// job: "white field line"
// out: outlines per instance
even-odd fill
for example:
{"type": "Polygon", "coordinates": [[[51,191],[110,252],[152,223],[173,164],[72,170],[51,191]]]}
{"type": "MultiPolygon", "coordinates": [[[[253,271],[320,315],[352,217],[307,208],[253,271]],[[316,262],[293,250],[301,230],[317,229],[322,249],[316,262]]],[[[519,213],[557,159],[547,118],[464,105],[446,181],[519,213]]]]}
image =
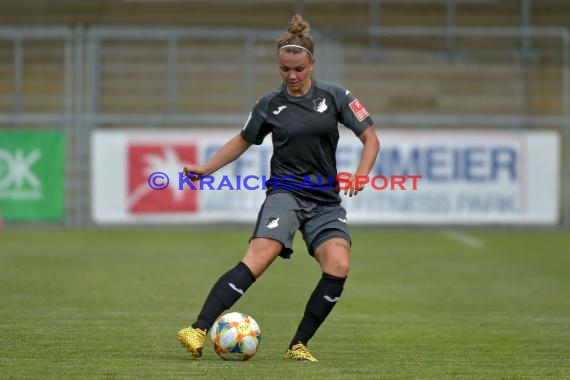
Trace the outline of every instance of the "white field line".
{"type": "Polygon", "coordinates": [[[476,249],[481,249],[483,246],[483,242],[479,239],[462,232],[450,229],[442,230],[442,234],[452,240],[457,241],[468,247],[476,249]]]}

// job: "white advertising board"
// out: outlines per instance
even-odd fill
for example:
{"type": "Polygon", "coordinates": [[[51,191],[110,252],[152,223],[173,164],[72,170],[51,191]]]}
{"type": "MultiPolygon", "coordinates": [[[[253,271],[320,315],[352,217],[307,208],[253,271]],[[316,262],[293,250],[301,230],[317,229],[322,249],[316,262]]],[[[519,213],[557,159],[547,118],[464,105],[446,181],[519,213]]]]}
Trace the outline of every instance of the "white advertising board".
{"type": "MultiPolygon", "coordinates": [[[[349,198],[341,191],[342,205],[347,209],[350,224],[541,224],[550,225],[558,223],[560,202],[560,142],[556,132],[430,131],[408,131],[378,130],[382,148],[375,167],[370,175],[373,183],[355,197],[349,198]],[[408,178],[402,185],[391,185],[402,177],[408,178]],[[410,176],[417,176],[415,186],[410,176]]],[[[213,175],[201,188],[195,183],[196,191],[181,175],[182,167],[189,162],[204,162],[238,131],[204,129],[183,131],[135,131],[131,130],[95,131],[91,138],[92,160],[92,219],[99,224],[192,223],[254,223],[260,206],[264,199],[263,176],[269,176],[269,164],[272,152],[270,135],[261,146],[253,146],[238,159],[213,175]]],[[[337,168],[339,172],[353,172],[358,165],[363,144],[351,133],[342,130],[337,152],[337,168]]]]}

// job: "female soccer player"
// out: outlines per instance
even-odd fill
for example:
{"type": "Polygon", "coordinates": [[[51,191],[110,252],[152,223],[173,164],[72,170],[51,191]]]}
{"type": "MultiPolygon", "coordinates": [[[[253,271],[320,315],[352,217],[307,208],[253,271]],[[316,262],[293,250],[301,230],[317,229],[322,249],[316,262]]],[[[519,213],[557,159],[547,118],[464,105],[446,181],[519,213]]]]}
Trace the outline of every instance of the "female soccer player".
{"type": "Polygon", "coordinates": [[[308,351],[307,344],[340,298],[349,270],[351,240],[347,224],[346,211],[340,204],[335,153],[339,137],[338,126],[339,121],[353,131],[363,144],[360,163],[344,193],[352,196],[363,190],[364,185],[355,185],[354,176],[367,176],[374,165],[380,145],[369,115],[362,103],[343,87],[315,79],[311,75],[315,65],[313,40],[308,34],[310,25],[297,14],[292,18],[287,32],[277,42],[277,63],[283,83],[276,89],[263,96],[253,108],[242,131],[231,139],[204,165],[191,164],[184,166],[184,175],[194,179],[211,174],[236,159],[253,144],[261,144],[266,135],[272,133],[273,153],[271,161],[271,181],[267,182],[266,198],[259,212],[258,218],[245,255],[238,264],[220,277],[211,290],[195,322],[189,327],[178,331],[178,340],[196,358],[201,356],[207,331],[222,312],[232,307],[245,292],[278,256],[289,258],[293,251],[292,245],[296,231],[301,231],[309,253],[316,259],[322,270],[322,276],[310,297],[297,330],[284,356],[288,359],[316,362],[316,358],[308,351]]]}

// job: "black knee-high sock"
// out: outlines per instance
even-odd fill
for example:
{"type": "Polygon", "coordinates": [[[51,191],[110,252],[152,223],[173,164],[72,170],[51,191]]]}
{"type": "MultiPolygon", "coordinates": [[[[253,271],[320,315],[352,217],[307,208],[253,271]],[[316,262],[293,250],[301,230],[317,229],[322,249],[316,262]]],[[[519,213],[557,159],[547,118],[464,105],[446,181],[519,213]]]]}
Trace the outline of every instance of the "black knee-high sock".
{"type": "Polygon", "coordinates": [[[309,299],[302,319],[295,335],[291,342],[290,347],[300,342],[306,345],[326,318],[334,306],[341,296],[346,278],[341,278],[323,273],[322,277],[309,299]]]}
{"type": "Polygon", "coordinates": [[[220,314],[234,305],[250,286],[255,281],[255,277],[249,268],[243,262],[239,262],[236,266],[221,276],[215,284],[207,297],[195,323],[191,324],[193,328],[198,328],[208,330],[212,325],[220,314]]]}

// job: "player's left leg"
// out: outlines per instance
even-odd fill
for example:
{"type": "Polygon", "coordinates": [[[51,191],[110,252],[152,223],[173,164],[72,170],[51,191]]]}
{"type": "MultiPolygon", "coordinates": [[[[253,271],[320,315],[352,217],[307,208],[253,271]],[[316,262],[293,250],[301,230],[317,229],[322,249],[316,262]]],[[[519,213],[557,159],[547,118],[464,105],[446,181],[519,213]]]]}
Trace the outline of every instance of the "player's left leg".
{"type": "MultiPolygon", "coordinates": [[[[333,234],[330,238],[318,246],[314,253],[314,257],[320,264],[322,271],[322,276],[316,287],[308,300],[303,317],[285,355],[286,358],[308,361],[318,361],[307,349],[307,344],[327,317],[340,298],[349,269],[350,265],[350,243],[343,237],[335,237],[333,234]]],[[[336,234],[342,236],[342,233],[336,234]]]]}

